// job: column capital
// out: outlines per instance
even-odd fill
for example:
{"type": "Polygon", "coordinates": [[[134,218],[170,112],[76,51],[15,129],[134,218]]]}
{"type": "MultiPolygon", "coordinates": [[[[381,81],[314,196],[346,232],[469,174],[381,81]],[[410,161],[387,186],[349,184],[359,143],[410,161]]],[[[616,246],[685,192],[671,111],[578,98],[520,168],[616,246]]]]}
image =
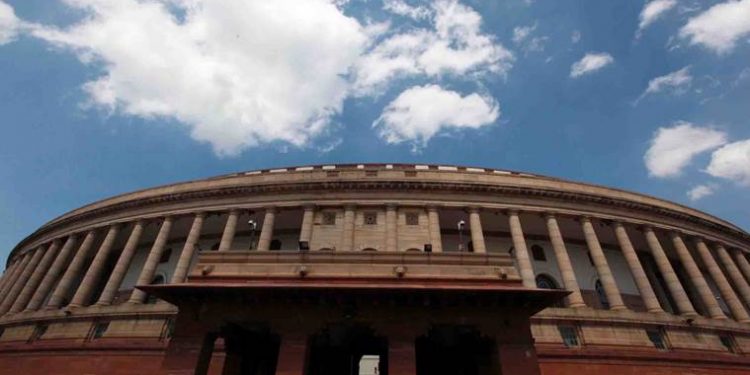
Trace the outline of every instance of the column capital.
{"type": "Polygon", "coordinates": [[[557,219],[557,213],[556,213],[552,211],[544,211],[542,214],[542,216],[546,219],[557,219]]]}
{"type": "Polygon", "coordinates": [[[520,214],[520,210],[518,209],[512,208],[514,209],[507,209],[506,212],[508,216],[517,216],[520,214]]]}
{"type": "Polygon", "coordinates": [[[268,213],[277,213],[278,209],[276,206],[270,205],[272,206],[268,206],[264,207],[265,212],[268,213]]]}
{"type": "Polygon", "coordinates": [[[302,205],[304,211],[313,211],[317,209],[317,205],[313,203],[307,203],[302,205]]]}
{"type": "Polygon", "coordinates": [[[588,215],[580,215],[579,217],[578,215],[578,220],[583,223],[591,223],[591,217],[588,215]]]}
{"type": "Polygon", "coordinates": [[[433,204],[429,204],[425,206],[425,209],[429,212],[437,212],[440,207],[438,207],[438,205],[433,204]]]}
{"type": "Polygon", "coordinates": [[[483,210],[482,209],[482,208],[478,206],[469,206],[466,208],[469,213],[478,213],[483,210]]]}
{"type": "Polygon", "coordinates": [[[386,209],[393,210],[397,209],[400,206],[396,203],[386,203],[385,205],[386,209]]]}
{"type": "Polygon", "coordinates": [[[207,214],[206,213],[205,211],[196,211],[198,212],[194,212],[193,215],[195,217],[205,218],[207,214]]]}
{"type": "Polygon", "coordinates": [[[357,205],[354,203],[344,203],[343,206],[345,210],[352,210],[356,209],[357,205]]]}

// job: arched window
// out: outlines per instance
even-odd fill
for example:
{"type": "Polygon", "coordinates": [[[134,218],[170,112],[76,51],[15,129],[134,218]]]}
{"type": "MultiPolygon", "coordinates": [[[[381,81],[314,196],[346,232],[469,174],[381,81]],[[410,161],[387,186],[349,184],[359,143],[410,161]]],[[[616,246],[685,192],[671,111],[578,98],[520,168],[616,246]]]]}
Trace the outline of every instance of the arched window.
{"type": "MultiPolygon", "coordinates": [[[[545,274],[541,274],[536,276],[535,280],[536,282],[536,286],[541,289],[548,289],[552,290],[556,289],[560,289],[558,284],[553,277],[545,274]]],[[[565,306],[562,300],[558,300],[552,307],[565,307],[565,306]]]]}
{"type": "Polygon", "coordinates": [[[409,248],[405,251],[408,252],[422,252],[422,250],[417,248],[409,248]]]}
{"type": "Polygon", "coordinates": [[[365,248],[363,249],[362,250],[362,251],[367,252],[373,252],[378,251],[374,248],[365,248]]]}
{"type": "Polygon", "coordinates": [[[595,290],[599,300],[601,307],[605,309],[609,309],[610,305],[601,281],[597,279],[595,283],[595,290]]]}
{"type": "MultiPolygon", "coordinates": [[[[153,285],[159,285],[164,284],[166,283],[166,279],[164,275],[162,274],[157,274],[152,280],[150,284],[153,285]]],[[[147,299],[145,303],[150,304],[156,303],[158,300],[157,296],[152,295],[148,295],[147,299]]]]}
{"type": "Polygon", "coordinates": [[[325,248],[321,248],[317,251],[333,251],[333,249],[331,248],[323,247],[325,248]]]}
{"type": "Polygon", "coordinates": [[[281,241],[277,239],[273,239],[270,243],[269,248],[269,250],[281,250],[282,244],[282,242],[281,241]]]}

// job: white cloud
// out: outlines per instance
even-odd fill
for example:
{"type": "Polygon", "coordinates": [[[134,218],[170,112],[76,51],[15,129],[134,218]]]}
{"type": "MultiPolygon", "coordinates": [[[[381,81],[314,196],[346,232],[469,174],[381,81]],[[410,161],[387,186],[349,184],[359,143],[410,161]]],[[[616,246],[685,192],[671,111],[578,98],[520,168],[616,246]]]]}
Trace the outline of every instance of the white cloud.
{"type": "Polygon", "coordinates": [[[668,11],[677,5],[677,0],[654,0],[645,4],[639,16],[639,24],[637,34],[638,37],[642,31],[662,16],[668,11]]]}
{"type": "Polygon", "coordinates": [[[548,38],[544,36],[532,36],[538,25],[536,21],[532,26],[514,27],[512,40],[516,45],[521,47],[526,53],[531,52],[538,52],[543,51],[548,38]]]}
{"type": "Polygon", "coordinates": [[[383,9],[392,13],[403,16],[411,18],[416,20],[423,19],[430,17],[431,13],[430,9],[423,6],[413,6],[407,3],[403,0],[383,0],[383,9]]]}
{"type": "Polygon", "coordinates": [[[681,94],[685,92],[692,82],[693,77],[689,74],[689,66],[665,75],[654,78],[650,80],[648,86],[638,99],[639,100],[647,95],[661,92],[665,90],[670,90],[677,94],[681,94]]]}
{"type": "Polygon", "coordinates": [[[514,43],[518,44],[522,42],[528,38],[533,32],[537,27],[537,23],[534,23],[534,25],[528,26],[521,26],[513,28],[513,37],[512,39],[514,43]]]}
{"type": "Polygon", "coordinates": [[[18,30],[21,26],[21,22],[16,16],[12,7],[0,0],[0,45],[6,44],[14,40],[18,33],[18,30]]]}
{"type": "Polygon", "coordinates": [[[453,0],[441,0],[431,4],[433,16],[432,21],[434,29],[417,28],[389,36],[370,49],[357,64],[354,71],[355,78],[354,87],[359,96],[377,94],[392,79],[402,76],[424,75],[432,77],[444,74],[460,75],[493,73],[503,75],[510,69],[513,61],[513,55],[490,35],[481,33],[481,16],[472,9],[453,0]]]}
{"type": "Polygon", "coordinates": [[[748,36],[750,32],[750,0],[731,0],[713,6],[707,10],[688,20],[687,24],[680,29],[680,36],[689,39],[690,43],[694,45],[698,44],[719,54],[729,53],[734,47],[739,39],[748,36]]]}
{"type": "Polygon", "coordinates": [[[607,53],[595,53],[589,52],[582,59],[572,65],[571,68],[570,77],[575,78],[598,70],[614,62],[613,57],[607,53]]]}
{"type": "Polygon", "coordinates": [[[577,44],[581,39],[581,35],[580,31],[576,30],[574,30],[571,35],[571,41],[573,44],[577,44]]]}
{"type": "Polygon", "coordinates": [[[344,77],[366,46],[368,39],[364,29],[355,19],[347,17],[331,2],[322,0],[298,1],[289,0],[240,2],[224,0],[199,0],[163,2],[126,0],[111,1],[77,0],[66,3],[87,15],[81,21],[65,29],[37,26],[33,34],[61,48],[75,51],[83,63],[103,68],[104,74],[83,85],[92,103],[121,113],[147,118],[174,118],[187,125],[193,138],[210,144],[218,155],[232,155],[259,143],[281,141],[299,146],[304,145],[326,127],[331,117],[340,111],[347,93],[348,83],[344,77]],[[177,17],[172,11],[184,12],[184,17],[177,17]]]}
{"type": "Polygon", "coordinates": [[[710,185],[702,184],[694,187],[687,192],[687,195],[691,201],[696,201],[703,198],[707,196],[713,195],[716,191],[717,187],[714,185],[710,185]]]}
{"type": "Polygon", "coordinates": [[[713,176],[731,180],[745,186],[750,186],[750,139],[739,141],[727,144],[713,152],[708,166],[705,171],[713,176]]]}
{"type": "Polygon", "coordinates": [[[476,129],[493,123],[500,115],[499,104],[492,98],[474,93],[463,97],[457,92],[444,89],[436,85],[414,86],[401,93],[397,98],[387,105],[380,117],[372,124],[382,138],[389,143],[399,143],[410,140],[414,145],[415,150],[426,145],[428,141],[442,130],[466,128],[476,129]]]}
{"type": "Polygon", "coordinates": [[[693,158],[701,153],[717,148],[727,142],[726,133],[707,127],[699,127],[687,122],[679,122],[672,126],[659,128],[655,133],[650,146],[644,157],[645,164],[651,176],[662,178],[674,177],[679,176],[684,168],[689,165],[693,158]]]}

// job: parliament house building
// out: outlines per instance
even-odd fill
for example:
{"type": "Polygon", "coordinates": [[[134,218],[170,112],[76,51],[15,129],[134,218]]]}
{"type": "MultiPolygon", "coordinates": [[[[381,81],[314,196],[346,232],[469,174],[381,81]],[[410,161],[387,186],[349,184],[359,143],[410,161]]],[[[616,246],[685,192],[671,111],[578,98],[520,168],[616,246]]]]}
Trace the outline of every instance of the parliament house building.
{"type": "Polygon", "coordinates": [[[513,171],[440,165],[386,164],[348,164],[307,166],[245,172],[142,190],[95,202],[69,212],[41,226],[11,250],[0,283],[0,375],[94,374],[99,375],[447,375],[750,374],[750,234],[729,222],[685,206],[633,192],[513,171]]]}

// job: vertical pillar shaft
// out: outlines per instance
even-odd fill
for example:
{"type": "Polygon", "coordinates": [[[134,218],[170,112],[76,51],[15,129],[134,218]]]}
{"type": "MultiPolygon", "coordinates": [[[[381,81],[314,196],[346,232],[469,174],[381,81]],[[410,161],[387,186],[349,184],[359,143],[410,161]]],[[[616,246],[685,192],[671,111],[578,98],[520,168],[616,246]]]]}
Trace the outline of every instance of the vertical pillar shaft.
{"type": "Polygon", "coordinates": [[[303,218],[300,233],[300,242],[306,242],[310,243],[312,238],[312,233],[314,222],[315,207],[312,205],[306,205],[303,209],[303,218]]]}
{"type": "Polygon", "coordinates": [[[614,222],[614,231],[620,247],[630,270],[645,306],[648,312],[664,312],[660,305],[658,300],[639,259],[637,254],[631,242],[626,229],[622,223],[618,222],[614,222]]]}
{"type": "Polygon", "coordinates": [[[523,284],[526,288],[535,288],[536,286],[535,277],[524,236],[520,220],[518,211],[512,210],[508,212],[510,230],[516,258],[523,284]]]}
{"type": "Polygon", "coordinates": [[[440,229],[439,215],[437,207],[429,206],[427,209],[428,217],[430,241],[432,248],[433,252],[442,252],[442,241],[440,229]]]}
{"type": "Polygon", "coordinates": [[[25,253],[13,266],[13,269],[10,275],[8,275],[8,279],[3,288],[0,292],[0,304],[4,301],[6,296],[12,288],[17,281],[20,274],[27,263],[30,259],[29,253],[25,253]]]}
{"type": "Polygon", "coordinates": [[[733,251],[735,259],[741,270],[746,280],[750,281],[750,263],[745,256],[744,251],[737,249],[733,251]]]}
{"type": "Polygon", "coordinates": [[[392,252],[397,251],[397,209],[396,205],[390,204],[386,206],[385,225],[385,251],[392,252]]]}
{"type": "Polygon", "coordinates": [[[44,253],[44,255],[39,264],[35,267],[31,276],[14,303],[9,310],[10,313],[14,313],[22,311],[29,302],[35,290],[36,290],[57,254],[57,252],[60,248],[60,240],[57,239],[52,242],[44,253]]]}
{"type": "Polygon", "coordinates": [[[221,251],[227,251],[231,249],[232,245],[234,239],[239,215],[238,211],[233,209],[229,211],[227,219],[218,250],[221,251]]]}
{"type": "MultiPolygon", "coordinates": [[[[165,217],[163,222],[136,283],[136,285],[146,285],[150,284],[154,277],[157,266],[165,248],[174,219],[171,217],[165,217]]],[[[147,294],[143,291],[138,289],[134,289],[128,302],[137,304],[145,301],[147,294]]]]}
{"type": "Polygon", "coordinates": [[[716,251],[730,278],[736,287],[744,302],[750,306],[750,286],[742,275],[739,269],[731,257],[727,249],[722,244],[717,244],[715,247],[716,251]]]}
{"type": "Polygon", "coordinates": [[[186,242],[182,250],[170,283],[180,283],[184,282],[189,271],[190,265],[195,255],[197,247],[196,246],[199,240],[205,216],[205,214],[201,212],[195,214],[186,242]]]}
{"type": "Polygon", "coordinates": [[[353,205],[346,205],[344,209],[344,215],[341,246],[343,251],[352,251],[354,244],[354,230],[355,208],[353,205]]]}
{"type": "Polygon", "coordinates": [[[622,299],[620,292],[600,244],[594,228],[591,221],[588,217],[582,217],[581,222],[584,235],[592,260],[594,264],[601,283],[604,289],[611,310],[624,310],[626,307],[622,299]]]}
{"type": "Polygon", "coordinates": [[[704,304],[707,308],[710,316],[715,319],[727,319],[724,313],[721,309],[713,293],[710,289],[703,275],[679,234],[675,232],[670,232],[670,236],[673,242],[674,247],[682,264],[689,276],[700,296],[704,304]]]}
{"type": "Polygon", "coordinates": [[[68,295],[75,281],[82,270],[92,248],[95,237],[95,231],[91,230],[86,235],[74,257],[54,291],[47,305],[47,309],[52,309],[59,308],[62,304],[64,300],[68,295]]]}
{"type": "Polygon", "coordinates": [[[643,230],[647,243],[661,274],[665,281],[679,313],[688,316],[695,316],[697,314],[676,274],[657,237],[652,228],[647,226],[643,230]]]}
{"type": "Polygon", "coordinates": [[[275,375],[303,375],[305,371],[305,359],[307,351],[307,337],[303,335],[295,333],[287,333],[282,336],[279,351],[275,375]]]}
{"type": "Polygon", "coordinates": [[[114,299],[117,292],[126,274],[136,250],[144,227],[144,222],[140,220],[135,223],[126,243],[110,276],[105,287],[96,304],[99,305],[110,305],[114,299]]]}
{"type": "Polygon", "coordinates": [[[44,252],[44,247],[39,247],[31,253],[29,260],[17,278],[17,280],[9,290],[5,296],[4,300],[0,304],[0,315],[5,314],[10,309],[29,279],[33,271],[41,260],[44,252]]]}
{"type": "Polygon", "coordinates": [[[80,307],[88,304],[92,294],[102,275],[106,263],[110,256],[115,241],[119,232],[120,226],[118,223],[110,227],[90,266],[84,276],[78,289],[71,300],[70,307],[80,307]]]}
{"type": "Polygon", "coordinates": [[[15,270],[17,263],[18,262],[9,262],[0,279],[0,295],[6,284],[10,278],[10,277],[15,270]]]}
{"type": "Polygon", "coordinates": [[[39,286],[34,293],[25,309],[28,311],[33,311],[39,309],[47,296],[48,296],[54,284],[57,280],[70,257],[71,253],[77,244],[78,236],[74,234],[69,236],[55,258],[51,266],[44,276],[39,286]]]}
{"type": "Polygon", "coordinates": [[[265,251],[269,250],[271,241],[272,241],[275,221],[276,211],[275,207],[270,207],[266,209],[266,210],[262,227],[261,232],[259,236],[258,246],[258,250],[265,251]]]}
{"type": "Polygon", "coordinates": [[[697,251],[708,271],[715,283],[720,293],[730,310],[735,319],[740,322],[746,322],[750,321],[750,317],[738,297],[735,293],[710,251],[702,239],[696,238],[695,243],[697,251]]]}
{"type": "Polygon", "coordinates": [[[472,243],[473,249],[475,253],[486,253],[486,247],[483,232],[479,210],[478,208],[469,208],[469,216],[471,236],[472,243]]]}
{"type": "Polygon", "coordinates": [[[569,307],[574,308],[584,307],[586,306],[581,293],[580,288],[575,275],[558,223],[554,214],[548,213],[545,217],[550,240],[562,278],[564,288],[572,293],[567,297],[569,307]]]}

